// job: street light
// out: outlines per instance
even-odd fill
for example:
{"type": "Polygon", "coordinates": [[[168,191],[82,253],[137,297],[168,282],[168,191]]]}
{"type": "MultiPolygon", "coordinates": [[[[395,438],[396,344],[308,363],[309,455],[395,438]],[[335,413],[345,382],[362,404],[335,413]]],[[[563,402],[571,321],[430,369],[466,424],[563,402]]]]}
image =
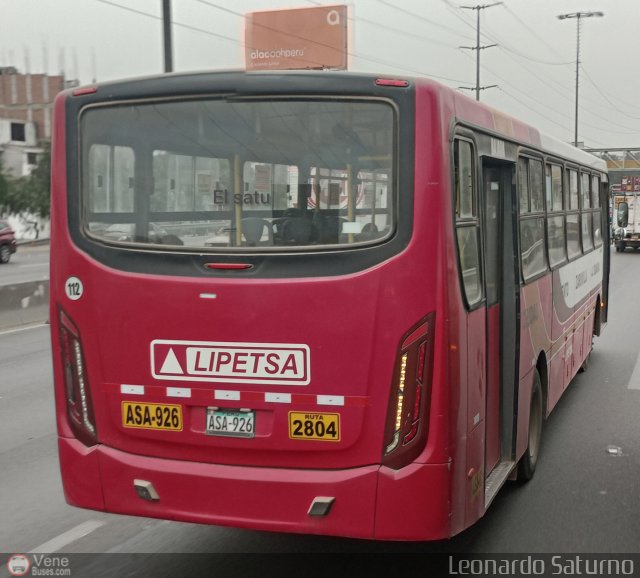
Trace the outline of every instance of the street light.
{"type": "Polygon", "coordinates": [[[579,83],[580,48],[580,41],[581,19],[589,17],[600,17],[604,16],[604,13],[600,11],[591,11],[587,12],[578,12],[559,15],[557,17],[561,20],[572,18],[577,19],[577,37],[576,60],[576,70],[575,93],[575,121],[574,146],[578,147],[578,105],[579,83]]]}

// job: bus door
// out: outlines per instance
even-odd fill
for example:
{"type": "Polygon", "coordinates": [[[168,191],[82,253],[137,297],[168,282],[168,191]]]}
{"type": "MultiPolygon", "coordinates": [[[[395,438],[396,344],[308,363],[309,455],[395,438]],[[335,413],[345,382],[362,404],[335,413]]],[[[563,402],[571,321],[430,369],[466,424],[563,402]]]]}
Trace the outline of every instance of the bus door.
{"type": "Polygon", "coordinates": [[[486,326],[487,377],[485,455],[486,489],[489,490],[491,478],[495,478],[496,492],[508,474],[513,464],[515,437],[514,422],[517,380],[518,259],[515,244],[516,233],[515,186],[515,163],[483,158],[482,173],[485,289],[487,311],[486,326]]]}

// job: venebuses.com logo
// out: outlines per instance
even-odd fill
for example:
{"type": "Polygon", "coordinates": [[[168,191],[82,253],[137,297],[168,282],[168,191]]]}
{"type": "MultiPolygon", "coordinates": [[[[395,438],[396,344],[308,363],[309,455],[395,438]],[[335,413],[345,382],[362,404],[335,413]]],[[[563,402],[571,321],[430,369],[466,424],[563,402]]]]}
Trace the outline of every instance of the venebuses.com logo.
{"type": "Polygon", "coordinates": [[[9,573],[13,576],[25,576],[29,571],[31,567],[30,561],[26,555],[20,554],[14,554],[9,558],[7,562],[7,566],[9,573]]]}
{"type": "Polygon", "coordinates": [[[66,556],[39,554],[32,554],[30,559],[26,554],[13,554],[7,561],[6,565],[10,575],[18,577],[27,576],[71,576],[70,559],[66,556]]]}

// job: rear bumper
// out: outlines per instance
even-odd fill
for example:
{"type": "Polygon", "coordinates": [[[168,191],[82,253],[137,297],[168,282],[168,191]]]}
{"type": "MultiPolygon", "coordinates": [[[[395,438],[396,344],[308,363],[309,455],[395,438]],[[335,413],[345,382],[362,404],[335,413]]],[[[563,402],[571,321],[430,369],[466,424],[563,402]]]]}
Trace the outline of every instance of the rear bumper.
{"type": "Polygon", "coordinates": [[[616,239],[616,244],[627,247],[631,247],[635,248],[640,247],[640,238],[634,238],[628,237],[626,238],[621,238],[617,240],[616,239]]]}
{"type": "Polygon", "coordinates": [[[397,471],[374,465],[344,470],[303,470],[234,466],[188,462],[135,455],[101,445],[88,448],[75,439],[59,437],[59,451],[65,497],[70,504],[80,507],[123,514],[272,531],[332,535],[370,539],[426,540],[449,537],[448,479],[446,466],[414,464],[397,471]],[[150,481],[159,495],[159,501],[146,501],[138,496],[133,485],[134,478],[150,481]],[[312,501],[319,496],[336,498],[328,515],[319,518],[308,514],[312,501]]]}

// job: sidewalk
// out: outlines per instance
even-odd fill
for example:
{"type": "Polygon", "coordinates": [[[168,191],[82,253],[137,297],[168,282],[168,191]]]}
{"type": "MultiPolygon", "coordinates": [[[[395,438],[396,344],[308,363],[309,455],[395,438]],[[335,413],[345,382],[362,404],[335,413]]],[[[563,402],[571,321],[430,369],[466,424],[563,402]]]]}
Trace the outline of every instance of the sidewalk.
{"type": "Polygon", "coordinates": [[[43,237],[36,239],[17,239],[17,243],[18,247],[40,246],[49,244],[50,240],[48,237],[43,237]]]}

